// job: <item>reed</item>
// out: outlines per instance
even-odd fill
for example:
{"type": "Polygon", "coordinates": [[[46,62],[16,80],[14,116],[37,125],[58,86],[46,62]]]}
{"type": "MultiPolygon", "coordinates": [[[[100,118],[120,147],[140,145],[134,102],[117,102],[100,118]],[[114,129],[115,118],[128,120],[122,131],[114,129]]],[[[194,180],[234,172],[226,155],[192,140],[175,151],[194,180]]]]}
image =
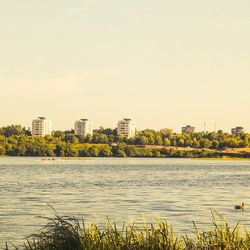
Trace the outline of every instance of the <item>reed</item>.
{"type": "Polygon", "coordinates": [[[241,250],[250,249],[250,236],[247,230],[238,225],[230,227],[224,217],[215,212],[212,212],[212,222],[210,228],[204,231],[200,231],[194,223],[194,236],[184,235],[180,236],[175,235],[172,226],[168,225],[167,221],[163,220],[158,220],[153,223],[144,223],[138,227],[135,223],[124,225],[120,228],[114,223],[107,220],[105,227],[102,229],[95,224],[91,224],[90,226],[86,226],[83,221],[80,221],[74,218],[55,216],[55,218],[50,218],[48,224],[37,234],[30,236],[26,242],[19,248],[16,247],[10,248],[7,243],[5,250],[13,249],[34,250],[123,250],[189,250],[193,249],[208,250],[215,250],[219,249],[230,250],[241,250]]]}

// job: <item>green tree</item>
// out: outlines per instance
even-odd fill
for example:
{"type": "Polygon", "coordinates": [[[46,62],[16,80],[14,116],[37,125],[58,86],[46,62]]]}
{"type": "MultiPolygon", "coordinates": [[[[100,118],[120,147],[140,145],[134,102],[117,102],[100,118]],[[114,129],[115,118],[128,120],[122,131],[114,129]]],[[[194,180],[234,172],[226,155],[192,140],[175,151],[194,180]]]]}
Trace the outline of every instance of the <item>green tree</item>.
{"type": "Polygon", "coordinates": [[[213,140],[212,143],[212,148],[214,149],[218,149],[220,144],[217,140],[213,140]]]}
{"type": "Polygon", "coordinates": [[[90,155],[94,157],[98,157],[99,155],[99,149],[95,146],[91,146],[89,149],[89,151],[90,155]]]}
{"type": "Polygon", "coordinates": [[[164,140],[163,145],[166,146],[170,146],[171,144],[171,143],[170,139],[166,138],[164,138],[164,140]]]}
{"type": "Polygon", "coordinates": [[[153,156],[158,158],[161,157],[161,154],[159,150],[154,150],[153,152],[153,156]]]}
{"type": "Polygon", "coordinates": [[[130,157],[136,157],[137,156],[136,147],[134,146],[126,146],[124,150],[125,150],[126,155],[130,157]]]}
{"type": "Polygon", "coordinates": [[[138,136],[135,141],[136,143],[136,145],[147,145],[148,144],[148,140],[147,137],[143,136],[138,136]]]}
{"type": "Polygon", "coordinates": [[[6,153],[6,151],[4,147],[2,146],[0,146],[0,155],[5,155],[6,153]]]}
{"type": "Polygon", "coordinates": [[[109,146],[105,145],[100,148],[99,156],[104,157],[108,157],[112,156],[112,148],[109,146]]]}
{"type": "Polygon", "coordinates": [[[200,147],[200,143],[195,137],[193,140],[193,145],[191,145],[195,148],[199,148],[200,147]]]}
{"type": "Polygon", "coordinates": [[[155,140],[153,136],[149,136],[148,139],[148,144],[150,145],[154,145],[155,144],[155,140]]]}
{"type": "Polygon", "coordinates": [[[91,136],[93,135],[87,134],[87,136],[85,138],[85,142],[88,143],[92,142],[93,137],[91,136]]]}
{"type": "Polygon", "coordinates": [[[201,138],[200,141],[200,147],[203,148],[210,148],[211,146],[212,145],[210,140],[205,138],[201,138]]]}
{"type": "Polygon", "coordinates": [[[163,143],[162,137],[159,135],[158,134],[155,138],[155,144],[158,145],[162,145],[163,143]]]}
{"type": "Polygon", "coordinates": [[[56,156],[59,157],[64,157],[65,156],[64,149],[65,151],[65,146],[64,146],[61,144],[57,144],[54,151],[56,156]]]}
{"type": "Polygon", "coordinates": [[[127,156],[124,150],[122,149],[118,149],[116,155],[114,156],[121,157],[126,157],[127,156]]]}

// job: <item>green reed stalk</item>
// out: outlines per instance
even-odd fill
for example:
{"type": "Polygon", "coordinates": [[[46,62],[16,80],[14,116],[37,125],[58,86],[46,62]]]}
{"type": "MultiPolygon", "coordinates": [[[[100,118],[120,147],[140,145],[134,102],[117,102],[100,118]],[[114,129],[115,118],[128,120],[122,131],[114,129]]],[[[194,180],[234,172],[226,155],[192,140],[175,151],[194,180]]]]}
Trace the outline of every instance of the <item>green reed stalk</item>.
{"type": "MultiPolygon", "coordinates": [[[[55,216],[55,218],[50,218],[48,224],[42,229],[40,233],[32,235],[22,246],[18,248],[13,245],[13,249],[32,250],[145,250],[189,250],[193,249],[202,250],[243,250],[250,249],[250,236],[246,228],[241,228],[238,223],[236,226],[230,227],[225,218],[212,210],[212,222],[210,228],[205,231],[200,231],[194,222],[194,237],[186,236],[176,236],[172,227],[168,225],[167,221],[163,220],[158,220],[149,224],[145,220],[143,225],[138,226],[134,223],[127,225],[124,224],[120,230],[116,224],[107,219],[104,229],[100,229],[96,224],[86,225],[75,218],[55,216]]],[[[11,250],[7,243],[5,250],[11,250]]]]}

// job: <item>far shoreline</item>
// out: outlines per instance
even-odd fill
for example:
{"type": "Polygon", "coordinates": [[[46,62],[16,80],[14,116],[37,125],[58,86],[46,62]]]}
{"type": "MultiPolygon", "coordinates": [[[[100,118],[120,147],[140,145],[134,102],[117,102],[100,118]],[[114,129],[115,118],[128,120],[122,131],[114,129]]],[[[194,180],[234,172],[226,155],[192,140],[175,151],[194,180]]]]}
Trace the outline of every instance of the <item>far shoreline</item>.
{"type": "Polygon", "coordinates": [[[83,157],[75,156],[77,157],[71,156],[66,157],[50,156],[18,156],[0,155],[0,159],[3,158],[24,158],[37,159],[42,161],[51,162],[55,162],[59,160],[71,161],[90,161],[96,159],[147,159],[182,159],[210,161],[250,161],[250,157],[153,157],[155,156],[149,157],[142,157],[138,156],[134,157],[126,156],[128,157],[120,157],[114,156],[104,157],[100,156],[94,157],[96,156],[90,157],[83,157]]]}

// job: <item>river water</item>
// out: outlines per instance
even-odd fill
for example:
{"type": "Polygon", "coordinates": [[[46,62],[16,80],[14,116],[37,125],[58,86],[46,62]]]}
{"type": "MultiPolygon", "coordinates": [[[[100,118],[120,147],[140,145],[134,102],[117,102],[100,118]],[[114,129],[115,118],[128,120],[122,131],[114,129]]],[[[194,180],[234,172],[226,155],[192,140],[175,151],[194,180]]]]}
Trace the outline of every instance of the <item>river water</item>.
{"type": "Polygon", "coordinates": [[[119,223],[136,221],[141,222],[143,216],[148,219],[160,217],[167,220],[179,233],[188,233],[192,228],[192,220],[199,226],[204,228],[211,219],[211,209],[214,209],[227,218],[229,222],[234,224],[238,222],[249,227],[250,223],[250,206],[244,211],[234,209],[234,205],[243,202],[250,205],[250,161],[226,161],[179,159],[139,159],[97,158],[82,160],[68,160],[58,159],[54,161],[43,161],[39,158],[20,158],[0,157],[0,248],[6,240],[17,244],[30,234],[38,231],[47,221],[43,217],[49,216],[53,217],[54,213],[49,204],[61,215],[67,215],[85,219],[86,223],[96,222],[101,225],[105,222],[107,216],[119,223]]]}

